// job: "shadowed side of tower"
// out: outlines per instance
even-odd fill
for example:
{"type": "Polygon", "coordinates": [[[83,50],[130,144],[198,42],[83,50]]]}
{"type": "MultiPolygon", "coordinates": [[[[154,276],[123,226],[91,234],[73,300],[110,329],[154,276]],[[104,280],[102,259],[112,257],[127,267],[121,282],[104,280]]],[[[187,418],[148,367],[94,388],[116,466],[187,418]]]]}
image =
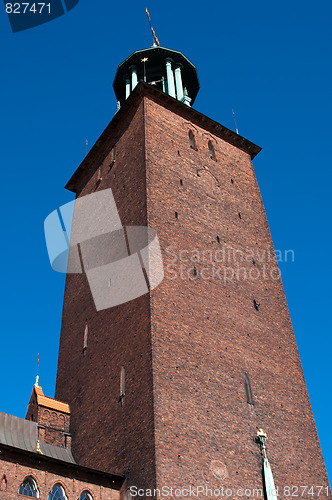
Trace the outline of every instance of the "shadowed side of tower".
{"type": "Polygon", "coordinates": [[[111,187],[123,226],[148,226],[157,231],[162,252],[165,275],[163,282],[148,294],[116,307],[97,312],[85,275],[68,275],[65,292],[56,393],[57,398],[70,404],[72,419],[73,453],[78,463],[127,477],[127,486],[153,487],[187,487],[230,488],[236,496],[237,488],[262,489],[262,456],[256,438],[257,427],[264,427],[269,436],[268,453],[276,482],[281,488],[291,485],[328,485],[325,469],[286,301],[264,208],[251,161],[260,148],[189,107],[198,89],[198,82],[185,88],[184,83],[193,69],[174,52],[170,54],[160,51],[164,65],[153,60],[153,69],[145,68],[146,83],[137,83],[145,77],[137,52],[120,65],[115,84],[120,109],[67,186],[81,197],[111,187]],[[183,71],[172,86],[170,68],[183,71]]]}
{"type": "MultiPolygon", "coordinates": [[[[57,378],[56,393],[61,394],[65,401],[71,401],[73,418],[71,424],[74,440],[74,452],[79,463],[103,470],[124,470],[134,478],[145,477],[148,484],[155,484],[153,395],[150,329],[150,295],[144,295],[136,300],[97,313],[85,273],[67,275],[65,292],[57,378]],[[120,397],[120,379],[123,366],[125,370],[126,395],[124,399],[120,397]]],[[[87,172],[81,172],[76,182],[77,196],[81,197],[111,186],[123,226],[132,225],[147,226],[144,123],[144,107],[142,102],[113,120],[111,128],[97,143],[87,158],[87,172]],[[99,168],[102,164],[102,181],[99,168]]],[[[100,216],[96,208],[96,221],[100,216]]]]}

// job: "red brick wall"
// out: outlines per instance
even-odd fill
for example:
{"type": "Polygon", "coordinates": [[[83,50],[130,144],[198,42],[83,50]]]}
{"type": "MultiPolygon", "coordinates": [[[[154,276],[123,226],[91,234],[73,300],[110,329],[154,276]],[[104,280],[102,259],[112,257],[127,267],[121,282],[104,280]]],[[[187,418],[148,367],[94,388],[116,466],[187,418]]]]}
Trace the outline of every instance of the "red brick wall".
{"type": "MultiPolygon", "coordinates": [[[[73,453],[79,463],[119,474],[126,474],[128,484],[154,488],[155,478],[158,486],[198,486],[241,488],[262,488],[260,449],[255,442],[256,428],[263,427],[269,435],[268,452],[278,486],[327,485],[326,474],[281,280],[263,277],[277,267],[275,261],[261,258],[264,251],[273,255],[273,246],[263,205],[250,159],[247,154],[145,97],[134,116],[119,125],[115,164],[108,168],[115,139],[111,137],[102,159],[96,161],[95,172],[81,192],[79,196],[112,186],[123,225],[149,225],[157,231],[162,248],[166,275],[162,284],[150,294],[114,308],[96,313],[85,275],[69,275],[66,284],[56,394],[56,398],[69,403],[72,411],[73,453]],[[221,252],[223,248],[243,250],[245,257],[239,279],[202,278],[213,265],[203,261],[202,252],[221,252]],[[198,250],[199,258],[195,263],[197,280],[192,273],[174,279],[174,268],[169,267],[170,245],[178,250],[198,250]],[[126,394],[123,407],[118,403],[121,366],[126,367],[126,394]],[[244,380],[245,372],[249,375],[255,406],[247,404],[244,380]],[[188,128],[195,133],[198,151],[189,148],[188,128]],[[82,353],[85,323],[89,325],[88,349],[82,353]],[[209,158],[208,139],[214,143],[217,162],[209,158]],[[98,184],[98,170],[104,159],[103,180],[98,184]],[[255,272],[261,276],[257,279],[245,279],[244,274],[255,272]],[[254,300],[260,303],[259,312],[254,308],[254,300]]],[[[233,258],[228,262],[213,262],[228,278],[237,265],[233,258]]],[[[185,274],[192,265],[184,262],[185,274]]]]}
{"type": "Polygon", "coordinates": [[[40,439],[50,444],[63,447],[69,447],[70,439],[68,435],[70,431],[70,415],[62,412],[43,407],[37,404],[35,392],[33,390],[29,403],[26,416],[26,420],[32,420],[40,425],[39,430],[39,439],[40,439]]]}
{"type": "MultiPolygon", "coordinates": [[[[143,477],[148,486],[155,482],[153,401],[149,307],[148,294],[133,301],[97,313],[85,275],[68,275],[66,283],[56,390],[56,398],[69,403],[71,410],[71,431],[73,438],[72,452],[77,462],[84,465],[117,474],[126,473],[135,483],[143,477]],[[120,373],[123,366],[126,372],[126,394],[122,407],[120,403],[120,373]],[[84,329],[88,323],[88,348],[83,352],[84,329]]],[[[132,225],[146,225],[146,192],[143,103],[134,115],[120,124],[117,138],[111,137],[103,158],[95,166],[96,171],[79,195],[81,196],[111,187],[119,210],[123,226],[132,225]],[[98,168],[103,164],[103,180],[98,184],[99,173],[98,168]],[[116,140],[116,160],[112,165],[112,150],[116,140]]]]}
{"type": "Polygon", "coordinates": [[[264,208],[252,165],[248,155],[150,100],[146,100],[146,131],[148,210],[148,225],[157,230],[164,254],[165,280],[151,295],[151,319],[155,397],[155,424],[157,484],[175,486],[201,485],[210,487],[249,488],[262,487],[260,450],[255,441],[257,427],[263,427],[269,436],[267,451],[278,486],[328,485],[326,473],[281,279],[275,279],[277,264],[269,255],[274,256],[273,245],[264,208]],[[237,280],[237,258],[220,262],[223,248],[241,250],[245,257],[237,280]],[[190,252],[182,254],[185,260],[190,255],[197,258],[194,263],[183,262],[184,271],[180,277],[179,261],[174,265],[171,261],[182,249],[190,252]],[[244,373],[249,375],[254,402],[254,406],[248,404],[245,389],[244,373]],[[194,131],[198,151],[189,148],[188,129],[194,131]],[[217,162],[209,157],[208,140],[213,141],[217,162]],[[212,265],[221,269],[221,278],[212,275],[212,265]],[[193,272],[187,270],[196,266],[197,279],[193,279],[193,272]],[[254,308],[254,299],[260,304],[259,311],[254,308]],[[230,280],[232,268],[235,272],[234,280],[230,280]],[[212,253],[214,262],[208,261],[212,253]]]}
{"type": "Polygon", "coordinates": [[[16,463],[0,460],[0,484],[2,480],[3,490],[0,486],[0,496],[1,500],[20,500],[30,497],[23,496],[18,494],[19,487],[26,477],[32,477],[37,484],[39,491],[39,498],[42,500],[47,500],[49,493],[55,484],[61,484],[65,491],[68,500],[78,500],[82,491],[88,491],[92,496],[93,500],[115,500],[119,499],[119,492],[111,489],[87,482],[70,478],[56,474],[48,472],[39,468],[29,467],[16,463]],[[5,487],[5,482],[1,479],[6,476],[6,490],[5,487]]]}

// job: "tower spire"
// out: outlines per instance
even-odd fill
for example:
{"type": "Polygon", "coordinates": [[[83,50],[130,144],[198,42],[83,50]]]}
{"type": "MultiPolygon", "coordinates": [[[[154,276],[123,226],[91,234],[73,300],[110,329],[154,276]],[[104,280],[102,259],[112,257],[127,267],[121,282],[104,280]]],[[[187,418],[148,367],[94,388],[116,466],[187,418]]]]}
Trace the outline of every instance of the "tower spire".
{"type": "Polygon", "coordinates": [[[154,45],[160,46],[160,43],[152,26],[149,12],[147,8],[145,8],[148,19],[150,27],[153,37],[154,41],[153,45],[156,46],[154,45]]]}

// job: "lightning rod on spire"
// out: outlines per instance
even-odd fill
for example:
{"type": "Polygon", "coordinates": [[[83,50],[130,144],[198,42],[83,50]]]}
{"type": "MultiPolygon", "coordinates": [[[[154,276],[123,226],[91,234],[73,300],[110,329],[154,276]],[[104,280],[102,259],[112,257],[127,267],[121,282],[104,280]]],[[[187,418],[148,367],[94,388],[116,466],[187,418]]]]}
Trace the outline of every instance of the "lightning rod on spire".
{"type": "Polygon", "coordinates": [[[35,382],[35,386],[38,387],[39,385],[39,369],[40,357],[38,352],[37,372],[36,380],[35,382]]]}
{"type": "Polygon", "coordinates": [[[147,8],[145,8],[148,19],[150,27],[153,37],[154,41],[153,45],[156,46],[154,45],[160,46],[160,43],[152,26],[149,12],[147,8]]]}
{"type": "Polygon", "coordinates": [[[237,126],[235,115],[235,113],[233,109],[232,108],[232,112],[234,119],[235,127],[237,135],[238,133],[239,135],[239,132],[237,126]]]}

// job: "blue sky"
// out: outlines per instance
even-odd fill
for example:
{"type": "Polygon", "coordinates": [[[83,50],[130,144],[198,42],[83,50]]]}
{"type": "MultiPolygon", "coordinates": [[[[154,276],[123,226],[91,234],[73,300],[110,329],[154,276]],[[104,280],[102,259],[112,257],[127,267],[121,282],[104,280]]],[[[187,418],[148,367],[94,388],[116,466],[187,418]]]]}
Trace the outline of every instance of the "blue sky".
{"type": "Polygon", "coordinates": [[[68,14],[40,27],[13,34],[4,10],[0,10],[1,67],[0,126],[2,196],[1,204],[3,243],[1,247],[2,275],[1,300],[2,351],[0,369],[1,411],[24,417],[26,408],[36,373],[37,353],[40,352],[40,375],[45,394],[52,396],[54,392],[64,281],[64,276],[51,271],[44,241],[43,222],[47,215],[57,207],[72,200],[74,196],[63,187],[85,155],[86,137],[90,148],[114,115],[116,104],[112,83],[118,64],[134,51],[151,46],[152,40],[145,13],[148,6],[161,45],[181,51],[197,66],[201,87],[195,105],[196,109],[234,130],[232,107],[235,111],[240,134],[263,147],[254,164],[276,249],[294,249],[296,262],[281,264],[282,276],[314,414],[328,471],[332,477],[331,399],[332,395],[330,368],[332,347],[330,318],[331,248],[330,193],[331,177],[331,31],[332,5],[330,0],[279,2],[255,1],[220,2],[215,0],[145,4],[139,0],[123,2],[81,0],[68,14]]]}

